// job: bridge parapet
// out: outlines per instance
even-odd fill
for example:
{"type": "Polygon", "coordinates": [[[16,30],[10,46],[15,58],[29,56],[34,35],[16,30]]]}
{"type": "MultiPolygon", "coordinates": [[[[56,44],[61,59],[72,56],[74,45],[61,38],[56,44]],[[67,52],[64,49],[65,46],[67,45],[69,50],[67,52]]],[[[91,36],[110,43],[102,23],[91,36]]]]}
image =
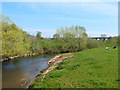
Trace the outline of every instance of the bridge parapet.
{"type": "Polygon", "coordinates": [[[104,38],[104,40],[108,40],[112,37],[90,37],[95,40],[100,40],[104,38]]]}

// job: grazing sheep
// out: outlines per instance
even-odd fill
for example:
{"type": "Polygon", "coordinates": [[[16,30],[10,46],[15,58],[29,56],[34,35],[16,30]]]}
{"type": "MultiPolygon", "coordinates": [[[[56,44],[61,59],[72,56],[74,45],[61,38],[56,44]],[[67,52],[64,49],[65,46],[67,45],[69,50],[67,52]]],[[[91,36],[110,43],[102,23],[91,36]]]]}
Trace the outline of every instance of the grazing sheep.
{"type": "Polygon", "coordinates": [[[114,46],[112,48],[114,49],[118,47],[114,46]]]}
{"type": "Polygon", "coordinates": [[[109,50],[111,48],[107,47],[106,46],[106,50],[109,50]]]}

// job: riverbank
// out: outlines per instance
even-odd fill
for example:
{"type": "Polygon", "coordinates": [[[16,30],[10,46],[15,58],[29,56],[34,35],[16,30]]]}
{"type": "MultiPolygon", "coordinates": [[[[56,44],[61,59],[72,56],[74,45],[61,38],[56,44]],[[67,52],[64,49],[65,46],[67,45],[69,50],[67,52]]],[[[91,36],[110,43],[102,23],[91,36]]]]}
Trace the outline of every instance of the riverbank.
{"type": "Polygon", "coordinates": [[[9,60],[15,59],[23,57],[25,57],[32,56],[42,54],[44,53],[28,53],[30,54],[19,55],[6,58],[1,58],[0,60],[1,62],[9,60]]]}
{"type": "MultiPolygon", "coordinates": [[[[39,53],[30,53],[21,55],[13,56],[5,58],[0,58],[0,60],[1,62],[11,60],[19,58],[32,56],[45,54],[60,54],[57,52],[50,53],[46,52],[43,52],[39,53]]],[[[60,52],[63,53],[70,53],[72,51],[67,52],[69,51],[64,51],[66,52],[60,52]]]]}
{"type": "MultiPolygon", "coordinates": [[[[0,58],[0,60],[1,62],[11,60],[19,58],[32,56],[38,55],[49,54],[50,53],[42,53],[31,53],[20,55],[10,57],[6,58],[0,58]]],[[[51,53],[50,54],[59,54],[57,53],[51,53]]]]}
{"type": "Polygon", "coordinates": [[[45,77],[48,73],[56,68],[60,62],[61,62],[65,59],[72,57],[73,57],[73,54],[71,53],[67,54],[61,54],[56,56],[48,61],[47,63],[49,66],[49,67],[41,71],[40,70],[40,74],[38,74],[34,80],[26,87],[29,88],[30,88],[32,83],[35,82],[36,78],[40,76],[42,80],[43,79],[45,78],[45,77]],[[68,55],[69,55],[69,56],[68,57],[68,55]]]}
{"type": "MultiPolygon", "coordinates": [[[[118,78],[118,49],[115,49],[105,50],[105,48],[95,48],[93,49],[89,49],[79,52],[74,53],[73,57],[62,60],[55,69],[50,71],[50,72],[46,74],[47,71],[49,71],[49,69],[45,70],[43,73],[45,73],[45,77],[41,76],[42,75],[38,75],[34,81],[30,86],[29,88],[117,88],[118,86],[119,79],[118,78]]],[[[69,53],[68,56],[70,56],[69,53]]],[[[52,61],[54,61],[53,59],[52,61]]]]}

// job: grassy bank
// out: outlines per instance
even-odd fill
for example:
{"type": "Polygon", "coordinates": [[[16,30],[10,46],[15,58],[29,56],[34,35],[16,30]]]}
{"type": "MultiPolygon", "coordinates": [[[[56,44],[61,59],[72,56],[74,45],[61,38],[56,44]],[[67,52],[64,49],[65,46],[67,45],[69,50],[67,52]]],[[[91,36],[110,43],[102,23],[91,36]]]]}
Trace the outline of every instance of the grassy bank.
{"type": "MultiPolygon", "coordinates": [[[[31,88],[117,88],[118,86],[118,80],[119,82],[118,75],[118,49],[115,49],[105,50],[105,48],[96,48],[92,49],[88,49],[80,52],[74,53],[73,52],[74,57],[66,59],[61,62],[56,69],[48,73],[44,79],[42,79],[39,75],[36,79],[32,84],[30,87],[31,88]]],[[[69,53],[68,55],[70,55],[69,53]]]]}

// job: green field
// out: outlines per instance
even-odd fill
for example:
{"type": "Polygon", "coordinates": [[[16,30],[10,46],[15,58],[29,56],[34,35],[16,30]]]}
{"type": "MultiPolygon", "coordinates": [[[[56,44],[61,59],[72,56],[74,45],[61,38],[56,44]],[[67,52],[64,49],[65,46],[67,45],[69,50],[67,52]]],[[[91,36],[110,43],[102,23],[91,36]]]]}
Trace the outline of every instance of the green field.
{"type": "Polygon", "coordinates": [[[74,57],[66,59],[58,65],[58,67],[54,70],[48,73],[44,79],[42,79],[39,75],[36,79],[32,84],[30,87],[31,88],[117,88],[118,86],[119,79],[118,78],[118,49],[112,49],[112,48],[109,50],[105,50],[105,48],[96,48],[92,49],[88,49],[80,52],[74,53],[73,52],[74,57]]]}

